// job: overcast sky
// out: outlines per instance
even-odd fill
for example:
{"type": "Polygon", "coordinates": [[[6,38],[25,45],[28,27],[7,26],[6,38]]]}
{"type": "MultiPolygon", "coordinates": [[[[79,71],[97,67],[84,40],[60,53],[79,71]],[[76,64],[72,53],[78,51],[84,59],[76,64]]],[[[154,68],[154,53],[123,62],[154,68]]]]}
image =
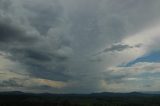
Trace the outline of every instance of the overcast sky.
{"type": "Polygon", "coordinates": [[[159,11],[160,9],[160,0],[0,0],[0,91],[15,91],[38,92],[63,93],[80,93],[103,92],[120,92],[143,91],[158,91],[160,88],[160,15],[159,11]]]}

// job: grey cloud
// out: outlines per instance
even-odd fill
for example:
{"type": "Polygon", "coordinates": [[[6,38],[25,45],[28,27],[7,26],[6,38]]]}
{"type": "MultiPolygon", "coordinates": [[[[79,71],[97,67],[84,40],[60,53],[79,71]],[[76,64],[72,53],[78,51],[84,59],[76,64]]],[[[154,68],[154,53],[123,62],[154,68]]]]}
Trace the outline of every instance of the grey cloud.
{"type": "Polygon", "coordinates": [[[30,48],[25,48],[27,49],[15,49],[9,52],[13,53],[11,54],[13,55],[8,57],[13,60],[18,60],[21,64],[26,65],[26,70],[27,68],[28,72],[32,73],[33,76],[43,78],[55,80],[66,80],[72,78],[67,75],[63,74],[65,73],[63,72],[67,70],[65,65],[64,63],[68,61],[69,57],[70,56],[62,56],[58,54],[52,53],[48,53],[47,51],[39,50],[40,49],[36,50],[35,48],[35,50],[30,48]]]}
{"type": "Polygon", "coordinates": [[[118,51],[122,51],[126,49],[135,48],[141,47],[141,44],[138,44],[134,46],[132,46],[124,44],[116,44],[118,45],[113,45],[109,48],[107,48],[102,52],[108,52],[112,51],[110,52],[118,51]]]}
{"type": "Polygon", "coordinates": [[[144,87],[148,87],[149,88],[153,86],[149,84],[148,85],[144,85],[144,87]]]}
{"type": "Polygon", "coordinates": [[[11,4],[10,0],[1,0],[0,3],[1,1],[0,8],[3,9],[8,10],[11,4]]]}
{"type": "Polygon", "coordinates": [[[125,45],[121,44],[118,44],[120,45],[113,45],[109,48],[107,48],[102,52],[107,52],[112,51],[110,52],[117,51],[122,51],[129,48],[134,48],[131,46],[123,44],[125,45]]]}
{"type": "Polygon", "coordinates": [[[66,81],[66,82],[70,79],[72,79],[72,77],[66,73],[64,73],[68,70],[67,69],[65,66],[61,65],[58,66],[54,65],[54,66],[50,64],[51,65],[43,65],[35,63],[31,63],[27,68],[29,68],[27,69],[32,71],[28,71],[32,73],[32,76],[37,77],[43,78],[46,79],[61,81],[66,81]]]}
{"type": "Polygon", "coordinates": [[[128,75],[114,75],[116,76],[112,75],[107,75],[107,78],[104,79],[106,80],[108,84],[119,83],[125,82],[124,81],[127,76],[128,75]]]}
{"type": "Polygon", "coordinates": [[[57,27],[57,26],[60,22],[62,20],[61,18],[63,10],[62,6],[59,4],[58,0],[55,0],[51,2],[52,1],[48,0],[48,3],[45,2],[41,0],[39,1],[33,1],[33,3],[31,3],[27,1],[24,2],[24,6],[28,11],[29,9],[29,11],[31,15],[29,17],[30,24],[37,29],[39,33],[45,36],[50,28],[52,28],[57,27]]]}
{"type": "Polygon", "coordinates": [[[51,61],[51,57],[52,58],[49,54],[43,54],[42,52],[29,50],[25,52],[26,55],[24,56],[30,58],[34,60],[41,61],[51,61]]]}
{"type": "Polygon", "coordinates": [[[0,87],[17,87],[15,88],[19,87],[23,87],[23,85],[19,84],[13,79],[8,79],[10,80],[5,80],[1,82],[0,83],[0,87]]]}
{"type": "Polygon", "coordinates": [[[151,81],[155,78],[156,79],[158,77],[159,73],[159,63],[149,63],[145,62],[143,63],[137,63],[134,65],[130,67],[116,67],[112,69],[108,69],[108,71],[103,73],[103,76],[106,81],[108,84],[119,83],[123,83],[129,81],[133,82],[139,80],[146,80],[151,81]]]}
{"type": "MultiPolygon", "coordinates": [[[[7,11],[3,7],[1,10],[6,12],[5,14],[9,18],[10,22],[14,22],[14,16],[18,19],[23,18],[18,15],[17,10],[18,9],[23,12],[27,12],[25,19],[27,23],[17,22],[20,24],[16,24],[1,22],[0,25],[0,39],[1,47],[0,45],[1,50],[5,52],[9,52],[11,55],[7,57],[13,61],[17,61],[22,65],[26,67],[26,70],[30,70],[29,71],[32,75],[37,77],[50,79],[59,80],[69,79],[69,77],[62,72],[66,71],[66,67],[64,63],[65,61],[66,63],[69,58],[69,51],[65,48],[70,48],[68,44],[65,43],[68,42],[61,37],[56,41],[57,38],[62,35],[58,35],[56,39],[52,36],[56,36],[53,32],[52,34],[54,35],[47,35],[50,30],[51,29],[55,29],[60,27],[64,24],[61,25],[61,20],[63,20],[63,16],[61,16],[62,12],[62,8],[59,4],[57,0],[53,1],[49,4],[45,2],[34,1],[33,3],[24,1],[24,2],[17,1],[13,2],[10,2],[9,6],[11,10],[7,11]],[[17,3],[15,2],[20,2],[21,6],[17,7],[12,6],[13,4],[11,3],[17,3]],[[40,8],[38,4],[38,3],[41,5],[45,5],[45,7],[41,6],[40,8]],[[9,12],[12,10],[13,14],[9,12]],[[46,37],[44,35],[45,33],[46,37]]],[[[2,4],[6,4],[8,2],[6,1],[1,1],[2,4]]],[[[59,33],[58,29],[54,31],[58,33],[59,33]]],[[[1,21],[3,21],[0,16],[1,21]]],[[[21,11],[19,14],[21,15],[21,11]]]]}
{"type": "Polygon", "coordinates": [[[31,42],[31,43],[36,39],[32,36],[31,38],[31,36],[27,36],[25,32],[26,31],[24,31],[17,27],[10,25],[6,24],[3,22],[1,22],[0,25],[0,35],[1,33],[0,38],[0,42],[7,43],[7,42],[11,43],[18,42],[24,43],[25,42],[31,42]]]}
{"type": "MultiPolygon", "coordinates": [[[[31,49],[32,48],[24,48],[26,49],[23,48],[17,49],[13,48],[15,49],[11,51],[13,55],[17,55],[15,56],[20,58],[17,58],[20,59],[23,61],[25,58],[31,61],[34,60],[32,61],[36,60],[34,61],[44,62],[42,61],[47,62],[47,61],[50,62],[51,60],[51,56],[52,58],[51,54],[48,53],[44,51],[31,49]]],[[[13,59],[16,59],[16,58],[13,57],[13,59]]]]}
{"type": "Polygon", "coordinates": [[[38,85],[40,86],[36,86],[28,88],[28,90],[34,91],[37,92],[39,91],[42,92],[42,91],[46,93],[46,92],[51,91],[55,92],[57,89],[55,89],[52,87],[45,85],[38,85]],[[37,90],[38,88],[38,91],[37,90]]]}
{"type": "Polygon", "coordinates": [[[127,49],[138,48],[142,46],[142,44],[139,44],[132,46],[125,44],[116,44],[112,45],[109,47],[100,52],[96,53],[95,56],[103,53],[112,52],[120,52],[127,49]]]}
{"type": "MultiPolygon", "coordinates": [[[[71,91],[80,92],[95,91],[99,89],[98,85],[101,79],[103,79],[102,75],[103,70],[105,70],[109,63],[110,57],[107,63],[106,61],[98,64],[88,61],[90,55],[99,52],[100,48],[104,48],[100,53],[115,52],[119,52],[127,49],[138,48],[142,45],[135,45],[131,46],[126,44],[118,44],[112,45],[116,42],[121,42],[121,40],[129,34],[136,33],[137,30],[143,29],[144,23],[148,24],[149,20],[151,19],[150,14],[152,13],[154,17],[156,15],[151,12],[156,9],[151,9],[153,6],[153,4],[160,4],[156,1],[142,0],[141,1],[129,0],[99,0],[101,1],[93,0],[79,0],[37,0],[0,0],[0,50],[12,54],[7,58],[13,61],[17,61],[26,68],[24,69],[28,72],[34,77],[56,80],[61,81],[66,81],[76,82],[75,87],[65,88],[64,91],[71,91]],[[112,47],[105,48],[108,44],[112,47]],[[144,10],[151,10],[145,13],[144,10]],[[3,21],[8,20],[10,21],[3,21]]],[[[120,79],[125,76],[121,75],[119,76],[111,76],[115,79],[120,79]]],[[[41,88],[47,88],[45,85],[41,88]]],[[[108,72],[105,76],[109,76],[108,72]]],[[[113,78],[108,77],[109,80],[113,78]]],[[[101,59],[97,60],[101,62],[101,59]]],[[[158,11],[159,14],[159,8],[158,11]]]]}

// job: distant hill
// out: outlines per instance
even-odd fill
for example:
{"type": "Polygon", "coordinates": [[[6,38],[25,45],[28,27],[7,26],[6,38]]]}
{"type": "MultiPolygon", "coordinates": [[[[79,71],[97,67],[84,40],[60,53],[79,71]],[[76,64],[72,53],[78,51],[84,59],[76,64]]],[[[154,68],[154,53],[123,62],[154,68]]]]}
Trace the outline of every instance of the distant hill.
{"type": "Polygon", "coordinates": [[[135,92],[125,93],[118,93],[108,92],[105,92],[101,93],[94,93],[89,95],[96,96],[94,95],[101,96],[140,96],[149,95],[144,93],[139,92],[135,92]]]}
{"type": "Polygon", "coordinates": [[[160,94],[160,91],[147,91],[145,92],[142,93],[149,94],[160,94]]]}
{"type": "Polygon", "coordinates": [[[27,93],[19,91],[11,91],[7,92],[0,92],[0,96],[3,95],[26,95],[41,96],[145,96],[156,95],[160,95],[160,91],[150,92],[136,92],[122,93],[107,92],[96,93],[86,94],[60,94],[46,93],[27,93]]]}
{"type": "Polygon", "coordinates": [[[122,93],[104,92],[100,93],[82,94],[60,94],[42,93],[37,94],[35,93],[28,93],[16,91],[11,91],[13,92],[0,92],[0,106],[160,106],[160,94],[151,92],[138,92],[122,93]]]}

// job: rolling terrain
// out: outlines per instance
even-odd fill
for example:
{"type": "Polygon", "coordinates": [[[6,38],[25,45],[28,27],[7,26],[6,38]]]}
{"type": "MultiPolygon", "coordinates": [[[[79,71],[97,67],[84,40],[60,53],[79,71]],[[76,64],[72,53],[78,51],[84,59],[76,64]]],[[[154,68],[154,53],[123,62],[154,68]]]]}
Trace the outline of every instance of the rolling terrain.
{"type": "Polygon", "coordinates": [[[160,94],[144,93],[137,92],[125,93],[119,93],[105,92],[101,93],[83,94],[56,94],[42,93],[40,94],[26,93],[14,91],[15,92],[1,92],[0,95],[0,106],[160,106],[160,94]]]}

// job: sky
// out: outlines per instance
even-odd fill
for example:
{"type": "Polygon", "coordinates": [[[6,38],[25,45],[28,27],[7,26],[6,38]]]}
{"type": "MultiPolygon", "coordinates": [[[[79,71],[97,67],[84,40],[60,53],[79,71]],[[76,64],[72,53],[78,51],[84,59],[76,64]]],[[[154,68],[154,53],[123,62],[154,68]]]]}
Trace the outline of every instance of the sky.
{"type": "Polygon", "coordinates": [[[44,92],[55,93],[81,93],[104,92],[121,92],[144,91],[159,91],[160,87],[160,12],[159,14],[160,6],[160,0],[0,0],[0,91],[18,91],[40,93],[44,92]]]}

